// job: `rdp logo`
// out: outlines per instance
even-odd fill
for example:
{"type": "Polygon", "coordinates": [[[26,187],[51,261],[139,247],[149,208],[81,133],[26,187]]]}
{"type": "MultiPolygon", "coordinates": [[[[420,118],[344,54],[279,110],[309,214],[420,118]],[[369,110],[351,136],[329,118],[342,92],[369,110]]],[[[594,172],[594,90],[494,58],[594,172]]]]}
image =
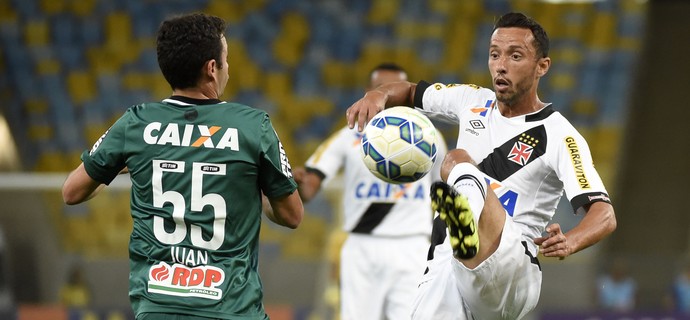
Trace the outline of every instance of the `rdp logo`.
{"type": "Polygon", "coordinates": [[[224,273],[221,269],[211,266],[205,266],[189,267],[179,264],[174,264],[171,266],[164,262],[160,262],[150,268],[149,274],[148,291],[154,293],[178,296],[184,296],[197,297],[218,300],[222,297],[222,290],[215,288],[224,281],[224,273]]]}

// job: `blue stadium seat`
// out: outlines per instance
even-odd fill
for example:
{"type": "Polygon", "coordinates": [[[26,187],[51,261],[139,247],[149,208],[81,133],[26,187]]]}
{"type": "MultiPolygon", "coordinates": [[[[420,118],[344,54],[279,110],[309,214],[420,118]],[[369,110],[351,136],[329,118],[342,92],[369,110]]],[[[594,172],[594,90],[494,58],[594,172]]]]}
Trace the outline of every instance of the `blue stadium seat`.
{"type": "Polygon", "coordinates": [[[76,19],[72,15],[66,14],[60,14],[62,15],[57,15],[50,18],[50,27],[52,42],[56,48],[63,46],[70,46],[74,44],[76,40],[75,36],[78,30],[78,24],[76,19]]]}
{"type": "Polygon", "coordinates": [[[79,25],[77,29],[78,33],[77,36],[77,40],[83,47],[84,50],[90,47],[100,45],[103,41],[104,38],[103,33],[103,25],[101,21],[102,17],[96,16],[89,16],[83,18],[79,20],[79,25]]]}

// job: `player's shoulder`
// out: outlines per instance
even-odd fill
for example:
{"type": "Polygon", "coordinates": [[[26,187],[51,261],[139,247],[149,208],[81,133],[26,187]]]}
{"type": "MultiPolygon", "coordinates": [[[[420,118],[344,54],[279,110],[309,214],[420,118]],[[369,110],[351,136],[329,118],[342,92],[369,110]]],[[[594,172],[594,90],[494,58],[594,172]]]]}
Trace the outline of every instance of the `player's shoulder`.
{"type": "Polygon", "coordinates": [[[239,114],[252,117],[261,118],[269,117],[268,113],[264,110],[240,103],[236,102],[222,102],[214,106],[214,108],[218,108],[219,110],[223,110],[223,112],[233,112],[233,114],[239,114]]]}
{"type": "Polygon", "coordinates": [[[548,127],[553,131],[566,133],[573,132],[577,132],[577,130],[573,124],[561,113],[555,109],[554,105],[549,105],[540,111],[534,114],[526,117],[526,121],[538,121],[543,120],[544,124],[548,127]]]}
{"type": "Polygon", "coordinates": [[[495,97],[495,93],[491,89],[480,86],[475,84],[467,83],[451,83],[447,84],[441,83],[433,83],[428,86],[425,90],[446,91],[461,91],[475,94],[488,97],[495,97]]]}
{"type": "MultiPolygon", "coordinates": [[[[585,139],[576,127],[562,114],[556,110],[552,110],[544,119],[544,124],[549,140],[562,141],[567,144],[570,141],[579,141],[582,143],[586,143],[585,139]]],[[[550,106],[546,108],[554,108],[550,106]]]]}

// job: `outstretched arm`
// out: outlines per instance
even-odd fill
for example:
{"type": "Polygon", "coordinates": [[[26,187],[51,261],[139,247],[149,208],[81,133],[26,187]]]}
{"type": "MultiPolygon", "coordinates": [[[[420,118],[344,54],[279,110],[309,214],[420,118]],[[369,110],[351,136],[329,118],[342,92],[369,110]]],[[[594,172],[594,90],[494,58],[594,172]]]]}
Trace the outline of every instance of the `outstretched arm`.
{"type": "Polygon", "coordinates": [[[388,107],[397,106],[412,106],[414,99],[416,84],[404,80],[399,82],[393,82],[382,85],[366,93],[365,96],[356,102],[346,111],[346,115],[348,126],[351,130],[357,122],[359,132],[362,131],[366,123],[370,120],[379,112],[388,107]]]}
{"type": "Polygon", "coordinates": [[[564,234],[559,224],[554,224],[547,226],[546,231],[548,235],[534,239],[535,243],[541,246],[541,253],[547,257],[558,257],[562,259],[599,242],[615,230],[617,225],[616,219],[613,207],[610,203],[604,202],[595,202],[590,205],[580,223],[575,227],[564,234]]]}

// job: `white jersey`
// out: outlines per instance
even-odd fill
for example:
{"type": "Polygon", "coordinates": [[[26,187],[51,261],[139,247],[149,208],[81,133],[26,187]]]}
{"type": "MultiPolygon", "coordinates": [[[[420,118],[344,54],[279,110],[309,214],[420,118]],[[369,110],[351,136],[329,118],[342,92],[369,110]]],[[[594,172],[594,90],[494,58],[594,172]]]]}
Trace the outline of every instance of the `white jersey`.
{"type": "MultiPolygon", "coordinates": [[[[420,82],[416,88],[415,106],[427,112],[451,118],[459,123],[457,147],[467,150],[482,172],[493,178],[487,182],[494,191],[507,212],[517,224],[523,234],[531,239],[540,236],[553,216],[558,203],[564,191],[576,213],[584,205],[599,201],[610,202],[607,192],[594,166],[588,145],[585,140],[569,122],[549,105],[536,113],[509,118],[502,116],[495,103],[496,97],[493,91],[472,85],[449,85],[420,82]]],[[[536,245],[529,240],[530,252],[536,256],[536,245]]]]}
{"type": "Polygon", "coordinates": [[[345,127],[335,133],[319,146],[315,153],[306,161],[306,169],[315,171],[324,178],[324,184],[328,183],[344,166],[344,185],[343,204],[344,220],[343,229],[348,232],[381,236],[431,235],[433,213],[430,208],[430,185],[433,180],[440,180],[440,164],[448,148],[444,141],[437,142],[437,158],[433,170],[417,182],[402,185],[389,184],[375,177],[365,166],[361,156],[361,134],[356,130],[345,127]]]}

